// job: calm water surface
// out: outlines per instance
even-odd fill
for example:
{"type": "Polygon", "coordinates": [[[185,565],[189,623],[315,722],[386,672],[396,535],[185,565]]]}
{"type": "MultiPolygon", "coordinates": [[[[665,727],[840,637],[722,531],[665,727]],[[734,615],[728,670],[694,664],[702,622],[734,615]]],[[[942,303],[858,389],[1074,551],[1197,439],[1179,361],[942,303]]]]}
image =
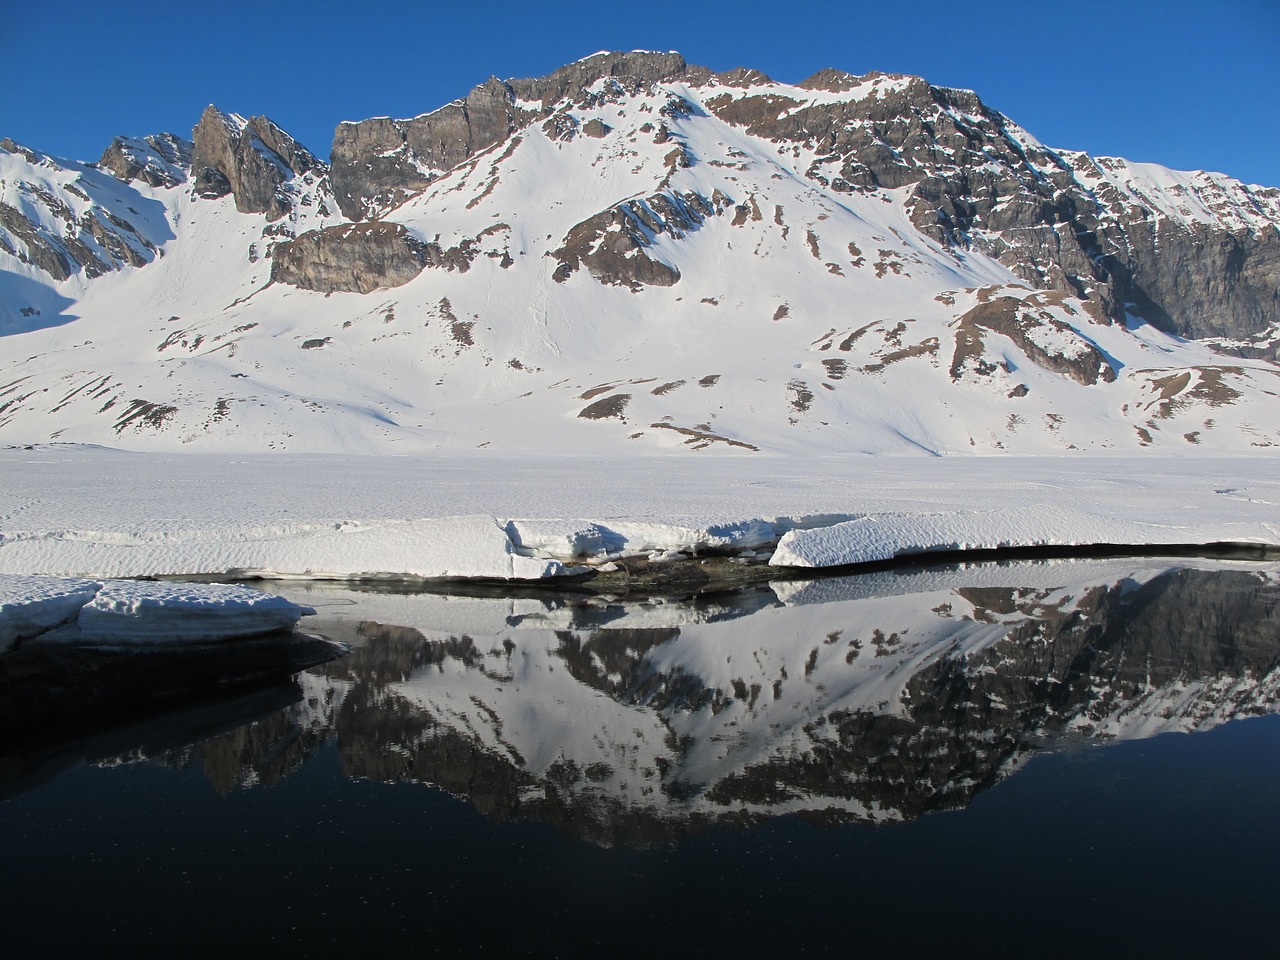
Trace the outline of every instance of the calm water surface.
{"type": "Polygon", "coordinates": [[[1275,565],[1147,560],[971,566],[775,585],[690,602],[379,593],[303,583],[274,588],[320,610],[310,629],[352,643],[353,653],[276,688],[246,693],[0,762],[1,864],[9,956],[212,956],[306,950],[313,955],[645,956],[691,948],[729,955],[972,952],[1014,956],[1231,954],[1273,946],[1268,920],[1280,849],[1280,572],[1275,565]]]}

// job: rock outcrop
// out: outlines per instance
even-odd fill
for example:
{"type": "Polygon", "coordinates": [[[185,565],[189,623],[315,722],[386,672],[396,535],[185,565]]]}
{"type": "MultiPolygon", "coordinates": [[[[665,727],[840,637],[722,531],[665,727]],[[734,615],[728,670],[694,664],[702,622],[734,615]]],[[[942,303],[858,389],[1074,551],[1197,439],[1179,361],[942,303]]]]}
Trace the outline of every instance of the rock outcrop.
{"type": "Polygon", "coordinates": [[[1032,361],[1041,367],[1087,386],[1115,380],[1117,375],[1100,350],[1068,325],[1043,309],[1035,296],[1023,300],[1012,296],[999,296],[983,300],[956,321],[955,348],[951,369],[952,379],[958,379],[970,370],[984,377],[993,374],[1003,361],[996,362],[985,357],[985,334],[989,332],[1007,337],[1032,361]]]}
{"type": "Polygon", "coordinates": [[[275,248],[272,263],[271,280],[326,293],[344,291],[367,293],[379,288],[400,286],[416,277],[426,265],[422,246],[402,225],[382,222],[346,224],[307,233],[296,239],[278,244],[275,248]]]}
{"type": "Polygon", "coordinates": [[[192,162],[193,143],[169,132],[142,138],[117,137],[105,151],[97,165],[123,181],[140,181],[154,187],[173,187],[185,182],[192,162]]]}
{"type": "Polygon", "coordinates": [[[466,272],[474,255],[472,244],[465,242],[457,247],[444,249],[435,243],[424,243],[413,236],[402,224],[376,221],[354,224],[342,224],[305,233],[293,240],[281,242],[274,247],[271,280],[325,293],[342,292],[368,293],[380,288],[400,286],[415,278],[426,267],[433,266],[466,272]]]}
{"type": "Polygon", "coordinates": [[[60,189],[47,182],[18,183],[14,192],[4,194],[16,202],[0,201],[0,249],[41,270],[56,281],[64,281],[79,273],[93,279],[125,266],[142,266],[158,255],[156,245],[148,236],[168,231],[156,223],[143,226],[147,216],[117,198],[91,194],[83,178],[99,175],[92,168],[77,164],[65,167],[57,160],[5,139],[0,141],[0,152],[10,154],[35,167],[73,175],[60,189]]]}
{"type": "Polygon", "coordinates": [[[682,237],[702,224],[706,218],[721,212],[717,205],[696,194],[660,194],[619,204],[576,225],[567,234],[564,245],[553,253],[558,263],[552,277],[562,283],[583,265],[598,282],[638,289],[643,285],[672,286],[681,278],[679,270],[660,260],[654,259],[645,251],[653,245],[653,238],[661,234],[682,237]]]}
{"type": "Polygon", "coordinates": [[[193,133],[192,178],[196,192],[207,199],[233,194],[237,209],[246,213],[265,213],[270,221],[279,219],[289,212],[291,205],[282,188],[291,177],[303,175],[324,166],[313,155],[266,117],[257,116],[247,120],[236,115],[227,114],[210,105],[204,112],[193,133]]]}

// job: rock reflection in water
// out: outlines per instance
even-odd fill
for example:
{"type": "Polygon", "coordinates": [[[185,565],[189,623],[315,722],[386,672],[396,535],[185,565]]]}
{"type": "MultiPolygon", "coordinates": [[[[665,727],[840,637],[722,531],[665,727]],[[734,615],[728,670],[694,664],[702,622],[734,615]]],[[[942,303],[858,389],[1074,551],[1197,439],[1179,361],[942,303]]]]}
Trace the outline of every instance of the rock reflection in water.
{"type": "Polygon", "coordinates": [[[993,565],[779,584],[709,601],[654,603],[384,595],[328,586],[280,588],[323,611],[319,631],[357,643],[351,656],[303,674],[304,700],[257,727],[213,739],[201,747],[206,768],[222,787],[280,777],[317,745],[335,735],[344,769],[352,777],[433,784],[471,803],[489,817],[551,821],[599,844],[653,845],[714,822],[746,824],[792,812],[824,822],[885,822],[963,806],[1044,746],[1206,729],[1233,718],[1275,711],[1280,675],[1280,567],[1254,564],[1169,565],[1147,560],[993,565]]]}

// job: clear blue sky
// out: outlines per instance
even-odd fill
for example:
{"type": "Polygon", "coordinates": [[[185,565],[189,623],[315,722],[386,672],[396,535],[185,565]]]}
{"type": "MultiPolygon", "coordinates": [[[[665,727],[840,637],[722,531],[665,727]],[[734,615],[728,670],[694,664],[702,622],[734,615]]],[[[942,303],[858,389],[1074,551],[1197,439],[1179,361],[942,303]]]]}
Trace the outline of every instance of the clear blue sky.
{"type": "Polygon", "coordinates": [[[1072,3],[936,0],[849,2],[595,0],[591,2],[461,3],[309,0],[206,3],[0,0],[0,60],[6,67],[0,90],[0,134],[48,152],[78,159],[95,159],[115,135],[174,131],[187,136],[207,102],[246,115],[265,113],[326,159],[334,127],[340,120],[417,115],[456,98],[489,76],[537,76],[600,49],[679,50],[690,61],[719,70],[744,65],[793,83],[828,65],[859,74],[873,69],[921,75],[936,84],[969,88],[1049,145],[1162,163],[1175,168],[1220,170],[1244,180],[1280,187],[1280,0],[1076,0],[1072,3]]]}

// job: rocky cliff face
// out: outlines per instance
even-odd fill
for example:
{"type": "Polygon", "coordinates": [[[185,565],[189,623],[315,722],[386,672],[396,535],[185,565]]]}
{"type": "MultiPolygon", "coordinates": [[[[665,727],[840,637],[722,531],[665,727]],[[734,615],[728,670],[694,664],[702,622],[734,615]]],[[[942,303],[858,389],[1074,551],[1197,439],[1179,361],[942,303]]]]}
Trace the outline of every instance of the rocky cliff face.
{"type": "Polygon", "coordinates": [[[440,173],[501,142],[519,130],[551,113],[556,103],[602,77],[622,77],[635,83],[708,76],[706,69],[689,67],[678,54],[603,53],[567,66],[543,78],[502,81],[494,77],[473,89],[465,98],[427,114],[405,120],[382,118],[338,125],[331,156],[333,186],[342,211],[349,219],[363,219],[389,208],[426,187],[440,173]]]}
{"type": "Polygon", "coordinates": [[[526,122],[527,112],[517,107],[513,90],[495,78],[472,90],[466,98],[426,115],[402,122],[383,118],[356,123],[344,123],[337,128],[332,150],[332,181],[341,210],[350,219],[364,219],[378,211],[385,210],[426,187],[437,173],[450,169],[480,151],[502,141],[526,122]]]}
{"type": "Polygon", "coordinates": [[[285,189],[288,180],[316,171],[323,173],[324,165],[266,117],[259,116],[246,120],[236,115],[226,114],[211,105],[206,109],[193,133],[194,147],[191,160],[192,177],[195,190],[203,197],[214,198],[230,194],[234,196],[237,210],[247,213],[266,213],[268,220],[278,220],[290,211],[292,204],[285,189]]]}
{"type": "Polygon", "coordinates": [[[193,143],[168,132],[142,138],[117,137],[100,158],[98,166],[124,181],[137,180],[153,187],[174,187],[185,182],[192,163],[193,143]]]}
{"type": "Polygon", "coordinates": [[[1224,230],[1202,222],[1187,226],[1145,216],[1119,226],[1115,252],[1105,260],[1113,287],[1123,299],[1133,304],[1136,313],[1159,329],[1190,339],[1219,338],[1243,340],[1268,330],[1280,315],[1280,232],[1247,229],[1224,230]]]}
{"type": "Polygon", "coordinates": [[[710,95],[704,103],[718,117],[770,142],[799,144],[817,155],[807,174],[812,180],[837,193],[910,187],[907,208],[916,227],[954,250],[975,247],[990,252],[1030,284],[1099,300],[1108,314],[1121,321],[1129,305],[1157,327],[1187,337],[1242,337],[1260,331],[1278,319],[1280,191],[1249,187],[1207,174],[1196,174],[1192,183],[1174,185],[1172,193],[1187,202],[1171,211],[1168,201],[1125,185],[1122,176],[1130,167],[1123,162],[1049,150],[971,92],[935,87],[918,78],[868,74],[862,78],[826,69],[797,86],[837,95],[833,102],[811,103],[769,89],[744,96],[710,95]]]}
{"type": "Polygon", "coordinates": [[[696,91],[705,110],[767,144],[793,146],[814,156],[804,175],[833,195],[909,188],[907,207],[915,227],[953,250],[980,249],[993,255],[1031,285],[1095,300],[1116,321],[1131,310],[1160,329],[1188,338],[1247,338],[1280,319],[1280,190],[1251,188],[1205,174],[1171,191],[1188,202],[1182,210],[1170,210],[1168,196],[1146,195],[1123,182],[1127,164],[1048,149],[970,92],[936,87],[918,78],[824,70],[789,89],[750,69],[716,75],[673,54],[598,54],[539,79],[488,81],[457,102],[412,120],[378,119],[340,125],[333,146],[333,183],[344,214],[355,220],[382,213],[428,186],[436,177],[571,103],[590,103],[592,85],[611,77],[623,85],[681,83],[696,91]]]}

